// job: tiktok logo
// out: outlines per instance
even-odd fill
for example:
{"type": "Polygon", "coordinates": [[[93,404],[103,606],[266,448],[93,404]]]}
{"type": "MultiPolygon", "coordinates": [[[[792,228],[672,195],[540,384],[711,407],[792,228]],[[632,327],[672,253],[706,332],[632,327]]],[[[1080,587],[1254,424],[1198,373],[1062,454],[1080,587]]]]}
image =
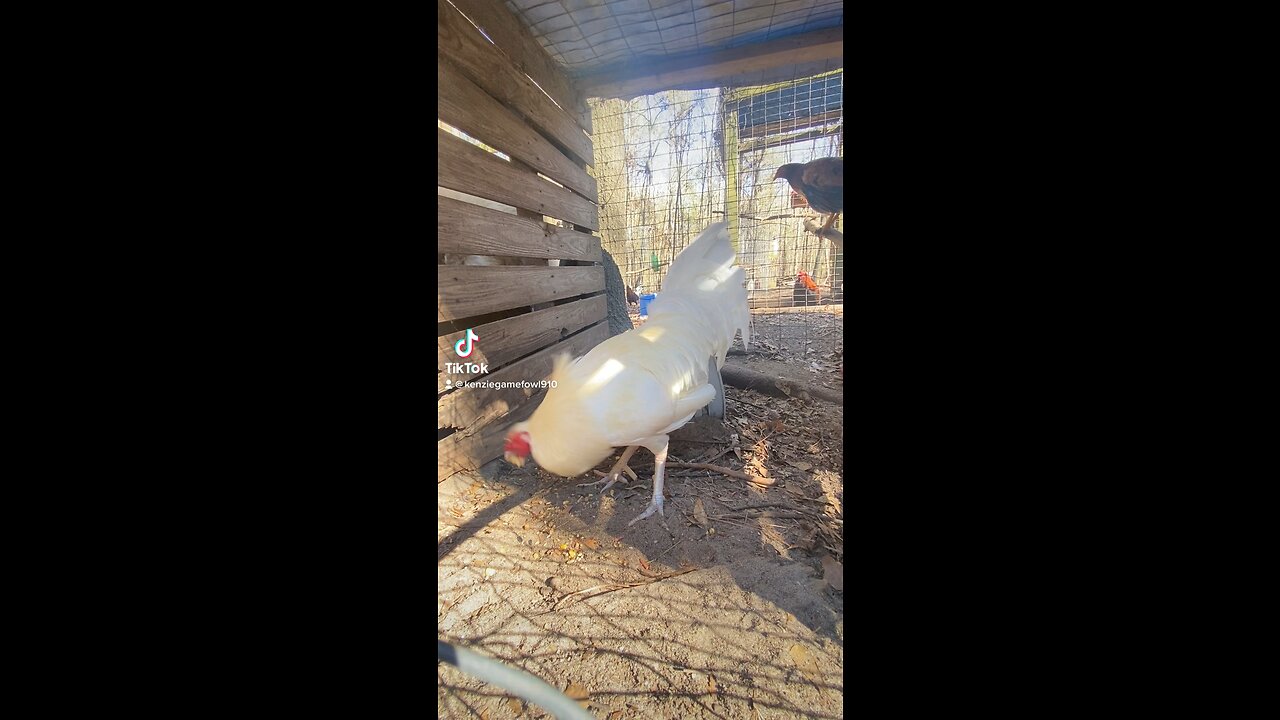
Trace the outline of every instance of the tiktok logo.
{"type": "Polygon", "coordinates": [[[455,343],[455,353],[460,357],[467,358],[474,352],[474,343],[479,339],[472,329],[468,328],[464,337],[455,343]]]}

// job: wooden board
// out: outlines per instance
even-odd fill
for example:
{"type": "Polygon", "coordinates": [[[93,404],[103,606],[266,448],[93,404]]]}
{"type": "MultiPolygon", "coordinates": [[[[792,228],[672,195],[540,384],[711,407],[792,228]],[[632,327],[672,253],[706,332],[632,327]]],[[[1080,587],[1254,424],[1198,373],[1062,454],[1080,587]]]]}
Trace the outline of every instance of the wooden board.
{"type": "Polygon", "coordinates": [[[506,433],[511,425],[529,419],[543,396],[539,394],[511,410],[501,423],[490,423],[469,432],[459,431],[438,442],[437,450],[438,462],[438,483],[460,471],[477,469],[489,461],[502,456],[506,433]]]}
{"type": "Polygon", "coordinates": [[[599,237],[544,223],[540,219],[518,217],[446,197],[438,197],[437,227],[438,231],[438,253],[524,257],[602,262],[601,241],[599,237]]]}
{"type": "Polygon", "coordinates": [[[523,116],[533,126],[568,153],[576,163],[591,164],[594,156],[591,140],[575,119],[571,104],[567,110],[559,106],[528,77],[518,69],[506,55],[487,39],[456,9],[448,2],[438,2],[438,53],[451,61],[474,82],[494,98],[523,116]]]}
{"type": "Polygon", "coordinates": [[[536,266],[468,266],[438,265],[438,322],[452,321],[491,312],[604,291],[604,268],[600,266],[540,267],[536,266]]]}
{"type": "Polygon", "coordinates": [[[438,118],[490,146],[524,162],[532,168],[576,191],[593,201],[597,198],[597,182],[585,170],[562,153],[514,113],[492,98],[453,67],[442,55],[438,60],[438,118]]]}
{"type": "Polygon", "coordinates": [[[751,308],[751,315],[771,315],[801,313],[815,313],[822,314],[843,315],[843,303],[839,304],[833,304],[814,306],[804,306],[776,308],[751,308]]]}
{"type": "Polygon", "coordinates": [[[438,186],[438,195],[447,198],[452,198],[464,204],[475,205],[479,205],[509,215],[516,215],[516,208],[505,204],[497,203],[474,196],[438,186]]]}
{"type": "MultiPolygon", "coordinates": [[[[468,428],[497,419],[524,400],[539,392],[543,388],[515,387],[498,388],[482,387],[467,387],[448,393],[438,403],[438,428],[468,428]]],[[[567,353],[573,358],[579,357],[609,337],[607,323],[599,323],[563,342],[557,343],[500,370],[483,375],[475,380],[495,383],[544,382],[551,372],[553,359],[558,354],[567,353]]]]}
{"type": "MultiPolygon", "coordinates": [[[[565,73],[547,53],[514,13],[509,10],[501,0],[448,0],[459,10],[484,31],[497,47],[505,53],[517,69],[530,77],[562,108],[568,111],[574,111],[576,98],[572,83],[565,73]]],[[[593,130],[588,124],[582,127],[589,133],[593,130]]]]}
{"type": "MultiPolygon", "coordinates": [[[[505,399],[489,398],[488,403],[502,403],[507,405],[506,410],[484,422],[478,422],[438,442],[438,480],[442,480],[459,471],[475,469],[487,462],[501,456],[506,434],[512,424],[528,419],[541,401],[545,394],[545,390],[539,390],[527,398],[523,398],[523,391],[516,391],[516,395],[507,395],[505,399]]],[[[566,343],[561,343],[548,349],[549,357],[572,346],[578,349],[579,355],[608,337],[607,323],[600,323],[566,343]]],[[[550,365],[548,360],[543,378],[549,373],[550,365]]],[[[529,363],[528,368],[538,367],[537,363],[529,363]]]]}
{"type": "Polygon", "coordinates": [[[565,188],[558,187],[534,174],[477,147],[443,130],[438,129],[438,185],[454,190],[547,215],[595,230],[599,229],[597,205],[565,188]]]}
{"type": "MultiPolygon", "coordinates": [[[[797,302],[795,298],[795,289],[791,286],[774,288],[758,289],[749,293],[749,308],[753,311],[760,308],[771,308],[804,307],[803,301],[797,302]]],[[[815,293],[809,292],[807,296],[809,305],[817,307],[817,301],[815,293]]],[[[824,288],[823,297],[827,297],[828,294],[824,288]]]]}
{"type": "MultiPolygon", "coordinates": [[[[530,354],[606,317],[606,300],[604,296],[594,296],[563,305],[482,325],[472,328],[479,340],[475,342],[473,354],[464,362],[477,363],[488,363],[490,373],[517,359],[530,354]]],[[[438,368],[444,369],[445,363],[459,363],[465,361],[455,355],[454,344],[463,338],[465,330],[438,338],[438,368]]],[[[445,381],[471,380],[478,373],[457,373],[447,374],[442,371],[438,373],[438,394],[445,391],[445,381]]]]}
{"type": "Polygon", "coordinates": [[[627,99],[664,90],[752,85],[805,76],[843,65],[843,27],[836,27],[718,51],[696,53],[646,62],[630,62],[621,67],[577,77],[575,83],[579,91],[590,97],[627,99]]]}

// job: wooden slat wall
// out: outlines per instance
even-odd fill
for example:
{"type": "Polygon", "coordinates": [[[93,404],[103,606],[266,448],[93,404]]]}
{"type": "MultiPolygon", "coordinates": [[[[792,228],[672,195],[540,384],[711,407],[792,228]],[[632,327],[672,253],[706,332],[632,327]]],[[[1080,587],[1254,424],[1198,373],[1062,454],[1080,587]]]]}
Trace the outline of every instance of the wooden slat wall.
{"type": "MultiPolygon", "coordinates": [[[[447,437],[438,443],[439,463],[437,480],[443,480],[458,470],[476,469],[485,462],[501,455],[507,429],[514,423],[527,419],[545,394],[545,390],[538,390],[530,397],[521,400],[524,390],[486,390],[485,393],[507,393],[504,397],[488,396],[470,404],[478,413],[487,405],[504,403],[502,410],[492,409],[495,414],[501,413],[497,419],[486,422],[478,422],[447,437]]],[[[563,349],[573,355],[580,355],[609,337],[606,324],[598,324],[568,342],[548,348],[545,357],[530,365],[538,369],[545,367],[549,371],[551,359],[563,349]]],[[[456,409],[451,407],[448,411],[456,417],[456,409]]]]}
{"type": "Polygon", "coordinates": [[[438,184],[444,187],[530,210],[598,231],[598,208],[594,203],[571,191],[540,178],[534,173],[485,151],[443,130],[438,130],[438,184]]]}
{"type": "MultiPolygon", "coordinates": [[[[476,204],[510,215],[516,215],[516,209],[505,204],[497,203],[473,196],[468,195],[446,188],[438,186],[438,195],[448,198],[453,198],[465,205],[476,204]]],[[[443,249],[439,252],[445,252],[443,249]]]]}
{"type": "MultiPolygon", "coordinates": [[[[547,55],[538,42],[500,0],[449,0],[457,8],[482,29],[508,57],[516,68],[529,76],[564,110],[571,111],[583,104],[576,90],[551,58],[547,55]]],[[[589,112],[585,118],[581,120],[583,129],[588,133],[592,132],[589,112]]]]}
{"type": "MultiPolygon", "coordinates": [[[[485,363],[492,367],[500,367],[560,340],[596,322],[605,311],[605,297],[598,295],[560,306],[480,325],[471,329],[480,339],[473,354],[466,362],[485,363]]],[[[455,343],[465,335],[465,330],[438,337],[438,361],[441,368],[447,363],[459,362],[453,351],[455,343]]],[[[446,388],[445,381],[471,380],[479,373],[456,373],[446,374],[441,371],[438,375],[438,392],[443,393],[446,388]]]]}
{"type": "Polygon", "coordinates": [[[608,337],[600,239],[589,233],[599,229],[597,182],[587,170],[593,159],[590,120],[582,95],[500,0],[444,0],[438,4],[438,114],[440,121],[510,158],[504,159],[441,128],[438,132],[438,254],[451,261],[438,267],[438,426],[442,435],[438,473],[441,480],[460,470],[473,469],[499,456],[508,427],[530,415],[546,392],[529,388],[457,388],[445,381],[534,382],[546,379],[554,356],[562,351],[578,357],[608,337]],[[458,358],[452,347],[469,326],[479,337],[472,357],[458,358]],[[488,374],[443,373],[444,363],[487,363],[488,374]],[[451,264],[466,255],[493,256],[505,264],[480,266],[451,264]],[[542,222],[544,215],[575,226],[576,230],[542,222]],[[532,311],[531,305],[564,303],[532,311]]]}
{"type": "Polygon", "coordinates": [[[458,71],[445,64],[438,64],[438,118],[457,127],[467,124],[466,133],[492,146],[502,144],[504,152],[588,198],[595,198],[597,194],[596,181],[580,166],[568,158],[514,113],[492,98],[458,71]]]}
{"type": "Polygon", "coordinates": [[[526,121],[564,149],[578,162],[590,165],[593,161],[592,142],[569,111],[560,107],[523,72],[515,68],[504,53],[484,38],[468,20],[448,2],[439,2],[438,7],[438,59],[452,63],[491,96],[524,116],[526,121]]]}
{"type": "MultiPolygon", "coordinates": [[[[439,402],[438,428],[456,427],[464,428],[494,420],[538,391],[534,388],[504,387],[500,388],[478,388],[475,392],[451,393],[439,402]]],[[[485,376],[486,381],[509,383],[535,378],[543,380],[551,373],[553,357],[561,353],[569,353],[572,357],[581,355],[607,337],[608,330],[606,325],[596,325],[583,333],[544,349],[533,355],[496,372],[492,372],[485,376]]]]}
{"type": "Polygon", "coordinates": [[[560,227],[549,226],[539,220],[518,217],[446,197],[438,197],[438,216],[439,253],[447,253],[568,259],[594,261],[601,259],[601,241],[599,237],[560,227]]]}
{"type": "Polygon", "coordinates": [[[513,423],[528,420],[543,395],[539,395],[510,410],[500,423],[490,423],[470,428],[466,431],[453,434],[438,442],[438,481],[442,481],[459,471],[476,469],[489,460],[501,456],[507,428],[513,423]]]}
{"type": "Polygon", "coordinates": [[[513,304],[530,305],[565,299],[602,290],[604,286],[604,269],[600,266],[541,267],[537,266],[473,266],[439,265],[438,270],[439,291],[438,304],[438,322],[457,320],[511,308],[513,304]]]}

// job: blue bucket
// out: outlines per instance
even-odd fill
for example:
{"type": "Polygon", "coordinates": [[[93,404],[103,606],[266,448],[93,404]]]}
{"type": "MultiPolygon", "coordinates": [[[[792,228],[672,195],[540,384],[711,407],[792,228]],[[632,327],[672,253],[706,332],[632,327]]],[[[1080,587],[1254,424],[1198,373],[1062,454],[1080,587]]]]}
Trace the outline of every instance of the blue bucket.
{"type": "Polygon", "coordinates": [[[648,305],[656,298],[656,294],[644,294],[639,296],[639,315],[648,317],[648,305]]]}

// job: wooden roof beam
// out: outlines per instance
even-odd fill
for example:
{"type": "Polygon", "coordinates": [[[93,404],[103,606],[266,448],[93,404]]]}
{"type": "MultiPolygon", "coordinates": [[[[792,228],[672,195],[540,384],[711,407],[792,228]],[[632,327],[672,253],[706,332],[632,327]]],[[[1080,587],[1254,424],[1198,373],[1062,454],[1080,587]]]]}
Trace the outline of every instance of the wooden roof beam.
{"type": "Polygon", "coordinates": [[[755,85],[806,76],[843,66],[843,26],[723,50],[711,51],[641,62],[633,60],[616,69],[577,76],[574,83],[584,96],[628,99],[665,90],[692,90],[728,86],[755,85]]]}

